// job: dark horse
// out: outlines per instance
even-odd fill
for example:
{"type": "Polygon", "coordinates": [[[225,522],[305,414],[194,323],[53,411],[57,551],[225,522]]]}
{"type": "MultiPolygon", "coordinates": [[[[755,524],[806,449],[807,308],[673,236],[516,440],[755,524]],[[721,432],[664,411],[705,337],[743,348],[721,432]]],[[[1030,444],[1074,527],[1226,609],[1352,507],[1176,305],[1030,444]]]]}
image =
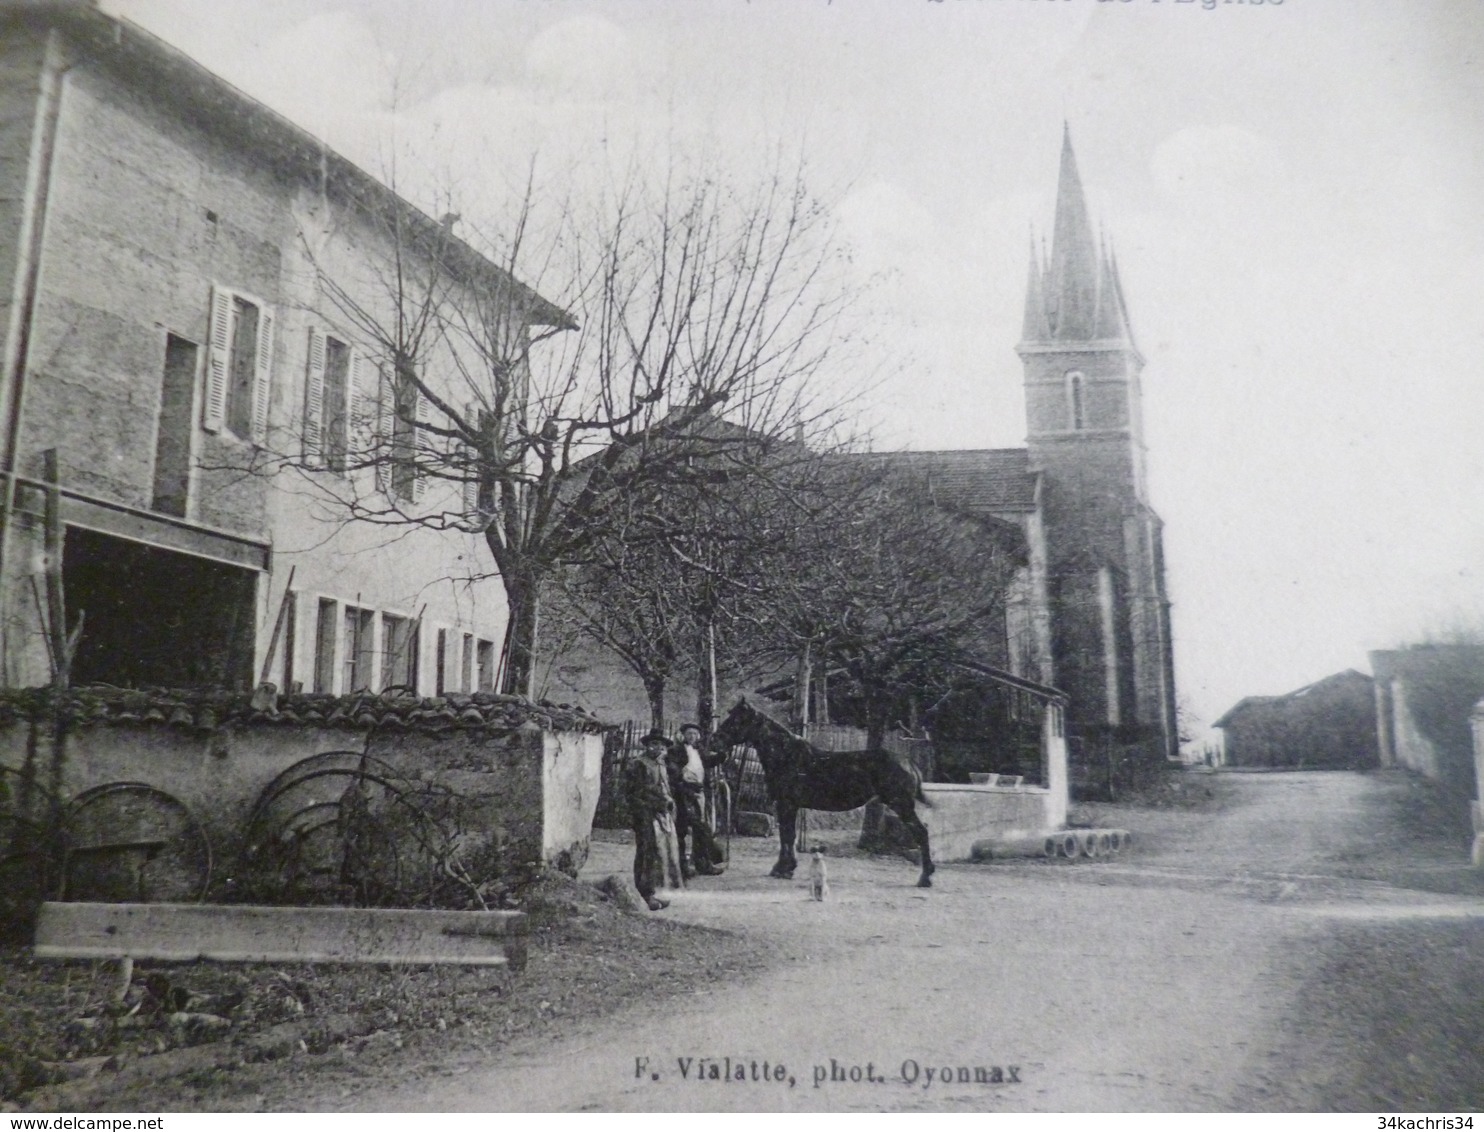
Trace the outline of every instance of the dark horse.
{"type": "Polygon", "coordinates": [[[820,751],[741,699],[724,720],[712,740],[713,750],[747,744],[757,751],[778,818],[781,852],[770,876],[791,879],[797,865],[795,850],[797,811],[802,808],[829,811],[852,810],[876,798],[894,811],[915,839],[921,853],[921,873],[917,887],[930,887],[935,867],[930,856],[928,831],[915,812],[915,802],[929,805],[921,790],[921,774],[909,759],[880,748],[847,752],[820,751]]]}

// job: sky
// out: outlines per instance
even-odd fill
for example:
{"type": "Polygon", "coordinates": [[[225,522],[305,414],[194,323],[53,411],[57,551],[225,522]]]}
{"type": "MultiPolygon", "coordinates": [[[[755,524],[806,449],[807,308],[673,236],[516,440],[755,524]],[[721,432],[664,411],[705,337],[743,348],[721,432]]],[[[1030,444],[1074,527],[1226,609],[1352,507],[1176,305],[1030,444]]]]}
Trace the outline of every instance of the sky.
{"type": "Polygon", "coordinates": [[[706,157],[744,177],[766,146],[800,154],[854,253],[876,343],[892,362],[860,400],[879,448],[1011,447],[1025,442],[1019,341],[1031,230],[1050,231],[1062,124],[1069,126],[1092,213],[1116,252],[1141,353],[1151,501],[1165,522],[1179,697],[1198,731],[1245,695],[1283,693],[1348,667],[1368,671],[1367,651],[1484,629],[1484,9],[1472,0],[380,0],[104,0],[104,8],[142,25],[374,172],[396,171],[399,188],[428,206],[443,188],[487,214],[530,164],[568,187],[606,159],[662,163],[670,152],[706,157]]]}

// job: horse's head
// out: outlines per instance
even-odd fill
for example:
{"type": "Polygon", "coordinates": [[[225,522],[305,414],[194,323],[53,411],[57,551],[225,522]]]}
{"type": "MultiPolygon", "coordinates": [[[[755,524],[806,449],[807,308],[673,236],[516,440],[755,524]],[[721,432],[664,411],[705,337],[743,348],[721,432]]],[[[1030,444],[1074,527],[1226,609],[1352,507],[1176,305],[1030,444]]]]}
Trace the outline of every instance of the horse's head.
{"type": "Polygon", "coordinates": [[[749,705],[744,697],[740,699],[720,724],[712,738],[712,749],[722,750],[741,745],[755,745],[752,738],[756,729],[757,711],[749,705]]]}
{"type": "Polygon", "coordinates": [[[765,763],[773,752],[796,738],[787,728],[747,702],[744,696],[733,708],[720,725],[713,739],[713,749],[721,749],[744,745],[755,748],[765,763]]]}

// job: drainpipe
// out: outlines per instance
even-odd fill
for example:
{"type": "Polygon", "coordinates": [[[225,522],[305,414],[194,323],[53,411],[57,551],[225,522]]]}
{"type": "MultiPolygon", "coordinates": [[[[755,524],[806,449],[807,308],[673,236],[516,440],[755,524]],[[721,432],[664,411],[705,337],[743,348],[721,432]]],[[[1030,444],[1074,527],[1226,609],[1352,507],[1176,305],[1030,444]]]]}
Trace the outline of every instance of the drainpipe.
{"type": "MultiPolygon", "coordinates": [[[[73,64],[65,62],[59,32],[54,28],[47,32],[30,154],[17,267],[17,301],[13,306],[6,339],[10,344],[4,372],[5,423],[0,465],[5,477],[3,496],[0,500],[0,599],[6,592],[16,492],[15,477],[20,467],[19,448],[30,343],[35,329],[41,263],[64,80],[73,64]]],[[[9,685],[7,632],[10,611],[0,602],[0,684],[9,685]]]]}

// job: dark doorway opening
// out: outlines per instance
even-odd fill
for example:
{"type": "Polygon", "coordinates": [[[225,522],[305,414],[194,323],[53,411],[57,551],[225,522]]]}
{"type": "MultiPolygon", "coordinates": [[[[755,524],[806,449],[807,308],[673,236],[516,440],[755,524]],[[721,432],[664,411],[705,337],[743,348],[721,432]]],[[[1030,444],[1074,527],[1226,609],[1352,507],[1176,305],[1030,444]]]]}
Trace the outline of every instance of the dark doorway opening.
{"type": "Polygon", "coordinates": [[[69,526],[66,532],[63,571],[69,626],[74,626],[80,613],[86,614],[71,677],[74,683],[107,683],[119,686],[208,687],[251,689],[257,578],[254,571],[69,526]]]}

